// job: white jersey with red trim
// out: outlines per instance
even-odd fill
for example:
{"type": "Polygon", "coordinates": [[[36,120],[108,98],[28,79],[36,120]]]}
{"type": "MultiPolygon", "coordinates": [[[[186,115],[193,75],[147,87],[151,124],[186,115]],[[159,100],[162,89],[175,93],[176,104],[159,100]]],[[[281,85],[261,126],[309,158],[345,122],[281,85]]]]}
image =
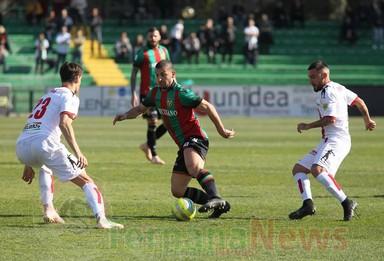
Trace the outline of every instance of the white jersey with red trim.
{"type": "Polygon", "coordinates": [[[45,137],[57,143],[60,142],[61,131],[59,127],[61,113],[66,113],[73,119],[75,119],[79,108],[79,98],[69,89],[65,87],[60,87],[52,90],[40,98],[40,99],[29,116],[26,124],[17,141],[38,137],[40,138],[45,137]]]}
{"type": "Polygon", "coordinates": [[[318,111],[321,118],[328,116],[334,117],[337,121],[334,123],[324,127],[322,131],[324,138],[330,138],[334,137],[343,138],[350,138],[349,130],[348,111],[348,106],[350,106],[358,96],[353,92],[347,89],[346,87],[335,82],[330,82],[325,85],[323,89],[317,93],[317,97],[316,102],[318,107],[318,111]]]}

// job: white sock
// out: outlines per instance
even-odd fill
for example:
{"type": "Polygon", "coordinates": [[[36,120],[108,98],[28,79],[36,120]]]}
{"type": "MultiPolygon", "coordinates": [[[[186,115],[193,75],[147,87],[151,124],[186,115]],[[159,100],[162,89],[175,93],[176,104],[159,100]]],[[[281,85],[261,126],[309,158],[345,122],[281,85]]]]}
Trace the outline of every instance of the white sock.
{"type": "Polygon", "coordinates": [[[321,172],[316,178],[329,192],[341,202],[343,202],[347,197],[341,188],[341,187],[336,181],[333,176],[325,172],[321,172]]]}
{"type": "Polygon", "coordinates": [[[308,177],[305,173],[301,172],[294,174],[294,178],[296,182],[303,201],[307,199],[312,199],[312,195],[310,185],[310,181],[308,177]]]}
{"type": "Polygon", "coordinates": [[[53,202],[54,184],[53,180],[52,171],[45,166],[43,165],[40,170],[39,175],[39,183],[41,200],[42,204],[53,208],[53,202]]]}
{"type": "Polygon", "coordinates": [[[86,183],[82,188],[85,194],[88,204],[91,208],[95,217],[105,217],[104,204],[102,195],[95,184],[91,183],[86,183]]]}

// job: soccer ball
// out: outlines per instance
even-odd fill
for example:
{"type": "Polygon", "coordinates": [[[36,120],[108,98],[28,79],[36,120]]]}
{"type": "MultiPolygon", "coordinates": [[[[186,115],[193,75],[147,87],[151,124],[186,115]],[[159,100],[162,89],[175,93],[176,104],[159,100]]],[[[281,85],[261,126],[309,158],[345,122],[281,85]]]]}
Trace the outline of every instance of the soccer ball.
{"type": "Polygon", "coordinates": [[[182,18],[186,19],[190,19],[194,17],[195,15],[195,9],[189,6],[187,6],[182,9],[181,14],[182,18]]]}
{"type": "Polygon", "coordinates": [[[194,204],[191,199],[185,198],[178,198],[175,202],[172,207],[172,212],[176,219],[180,221],[189,221],[193,219],[196,214],[196,208],[194,204]]]}

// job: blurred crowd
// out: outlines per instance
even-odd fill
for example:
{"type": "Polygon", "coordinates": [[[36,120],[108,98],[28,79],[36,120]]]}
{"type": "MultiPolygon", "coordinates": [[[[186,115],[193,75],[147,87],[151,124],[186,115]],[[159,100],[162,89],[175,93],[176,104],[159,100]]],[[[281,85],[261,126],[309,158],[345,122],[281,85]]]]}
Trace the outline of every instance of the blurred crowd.
{"type": "MultiPolygon", "coordinates": [[[[159,26],[161,37],[161,44],[169,49],[172,61],[178,63],[185,61],[196,64],[200,63],[200,56],[206,56],[206,62],[213,64],[232,64],[234,53],[242,52],[244,59],[244,64],[256,67],[258,59],[258,54],[269,54],[274,43],[274,28],[305,28],[305,0],[291,0],[288,5],[280,0],[275,3],[273,8],[268,13],[262,12],[250,13],[241,5],[235,3],[229,13],[223,8],[219,8],[215,17],[207,18],[196,31],[185,27],[184,20],[180,19],[173,25],[164,25],[159,26]],[[241,46],[241,50],[235,49],[241,46]]],[[[57,70],[65,60],[71,60],[82,64],[83,49],[86,39],[90,39],[91,49],[91,56],[102,56],[101,47],[103,40],[103,19],[99,8],[89,6],[87,0],[58,0],[52,1],[30,0],[25,7],[25,20],[32,26],[38,26],[42,29],[34,41],[35,55],[35,73],[42,74],[49,70],[57,70]]],[[[383,33],[384,19],[384,0],[362,1],[358,6],[347,6],[341,23],[339,42],[354,45],[359,39],[358,29],[360,24],[368,24],[372,26],[372,49],[384,49],[383,33]]],[[[127,32],[122,31],[117,37],[113,49],[116,62],[131,63],[136,52],[141,48],[146,45],[145,32],[134,36],[132,42],[127,32]]],[[[5,27],[0,24],[0,66],[6,71],[6,58],[12,51],[5,27]]],[[[136,9],[134,17],[135,21],[151,17],[144,1],[138,1],[139,5],[136,9]]]]}

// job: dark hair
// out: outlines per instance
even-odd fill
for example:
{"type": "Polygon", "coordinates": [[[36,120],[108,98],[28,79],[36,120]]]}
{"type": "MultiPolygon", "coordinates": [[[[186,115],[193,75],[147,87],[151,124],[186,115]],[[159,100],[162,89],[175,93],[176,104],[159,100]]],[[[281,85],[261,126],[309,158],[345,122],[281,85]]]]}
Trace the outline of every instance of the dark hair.
{"type": "Polygon", "coordinates": [[[317,60],[313,62],[309,65],[307,70],[309,70],[316,69],[317,71],[321,70],[325,68],[328,68],[329,70],[329,66],[323,61],[321,60],[317,60]]]}
{"type": "Polygon", "coordinates": [[[156,27],[152,27],[148,29],[147,32],[148,33],[152,33],[156,31],[160,32],[158,28],[156,27]]]}
{"type": "Polygon", "coordinates": [[[155,68],[158,69],[165,68],[163,67],[169,66],[170,68],[170,69],[174,70],[172,62],[168,60],[161,60],[161,61],[157,63],[155,68]]]}
{"type": "Polygon", "coordinates": [[[75,82],[76,78],[82,75],[83,70],[81,66],[78,64],[70,62],[64,62],[60,69],[60,74],[61,80],[63,83],[66,82],[75,82]]]}

